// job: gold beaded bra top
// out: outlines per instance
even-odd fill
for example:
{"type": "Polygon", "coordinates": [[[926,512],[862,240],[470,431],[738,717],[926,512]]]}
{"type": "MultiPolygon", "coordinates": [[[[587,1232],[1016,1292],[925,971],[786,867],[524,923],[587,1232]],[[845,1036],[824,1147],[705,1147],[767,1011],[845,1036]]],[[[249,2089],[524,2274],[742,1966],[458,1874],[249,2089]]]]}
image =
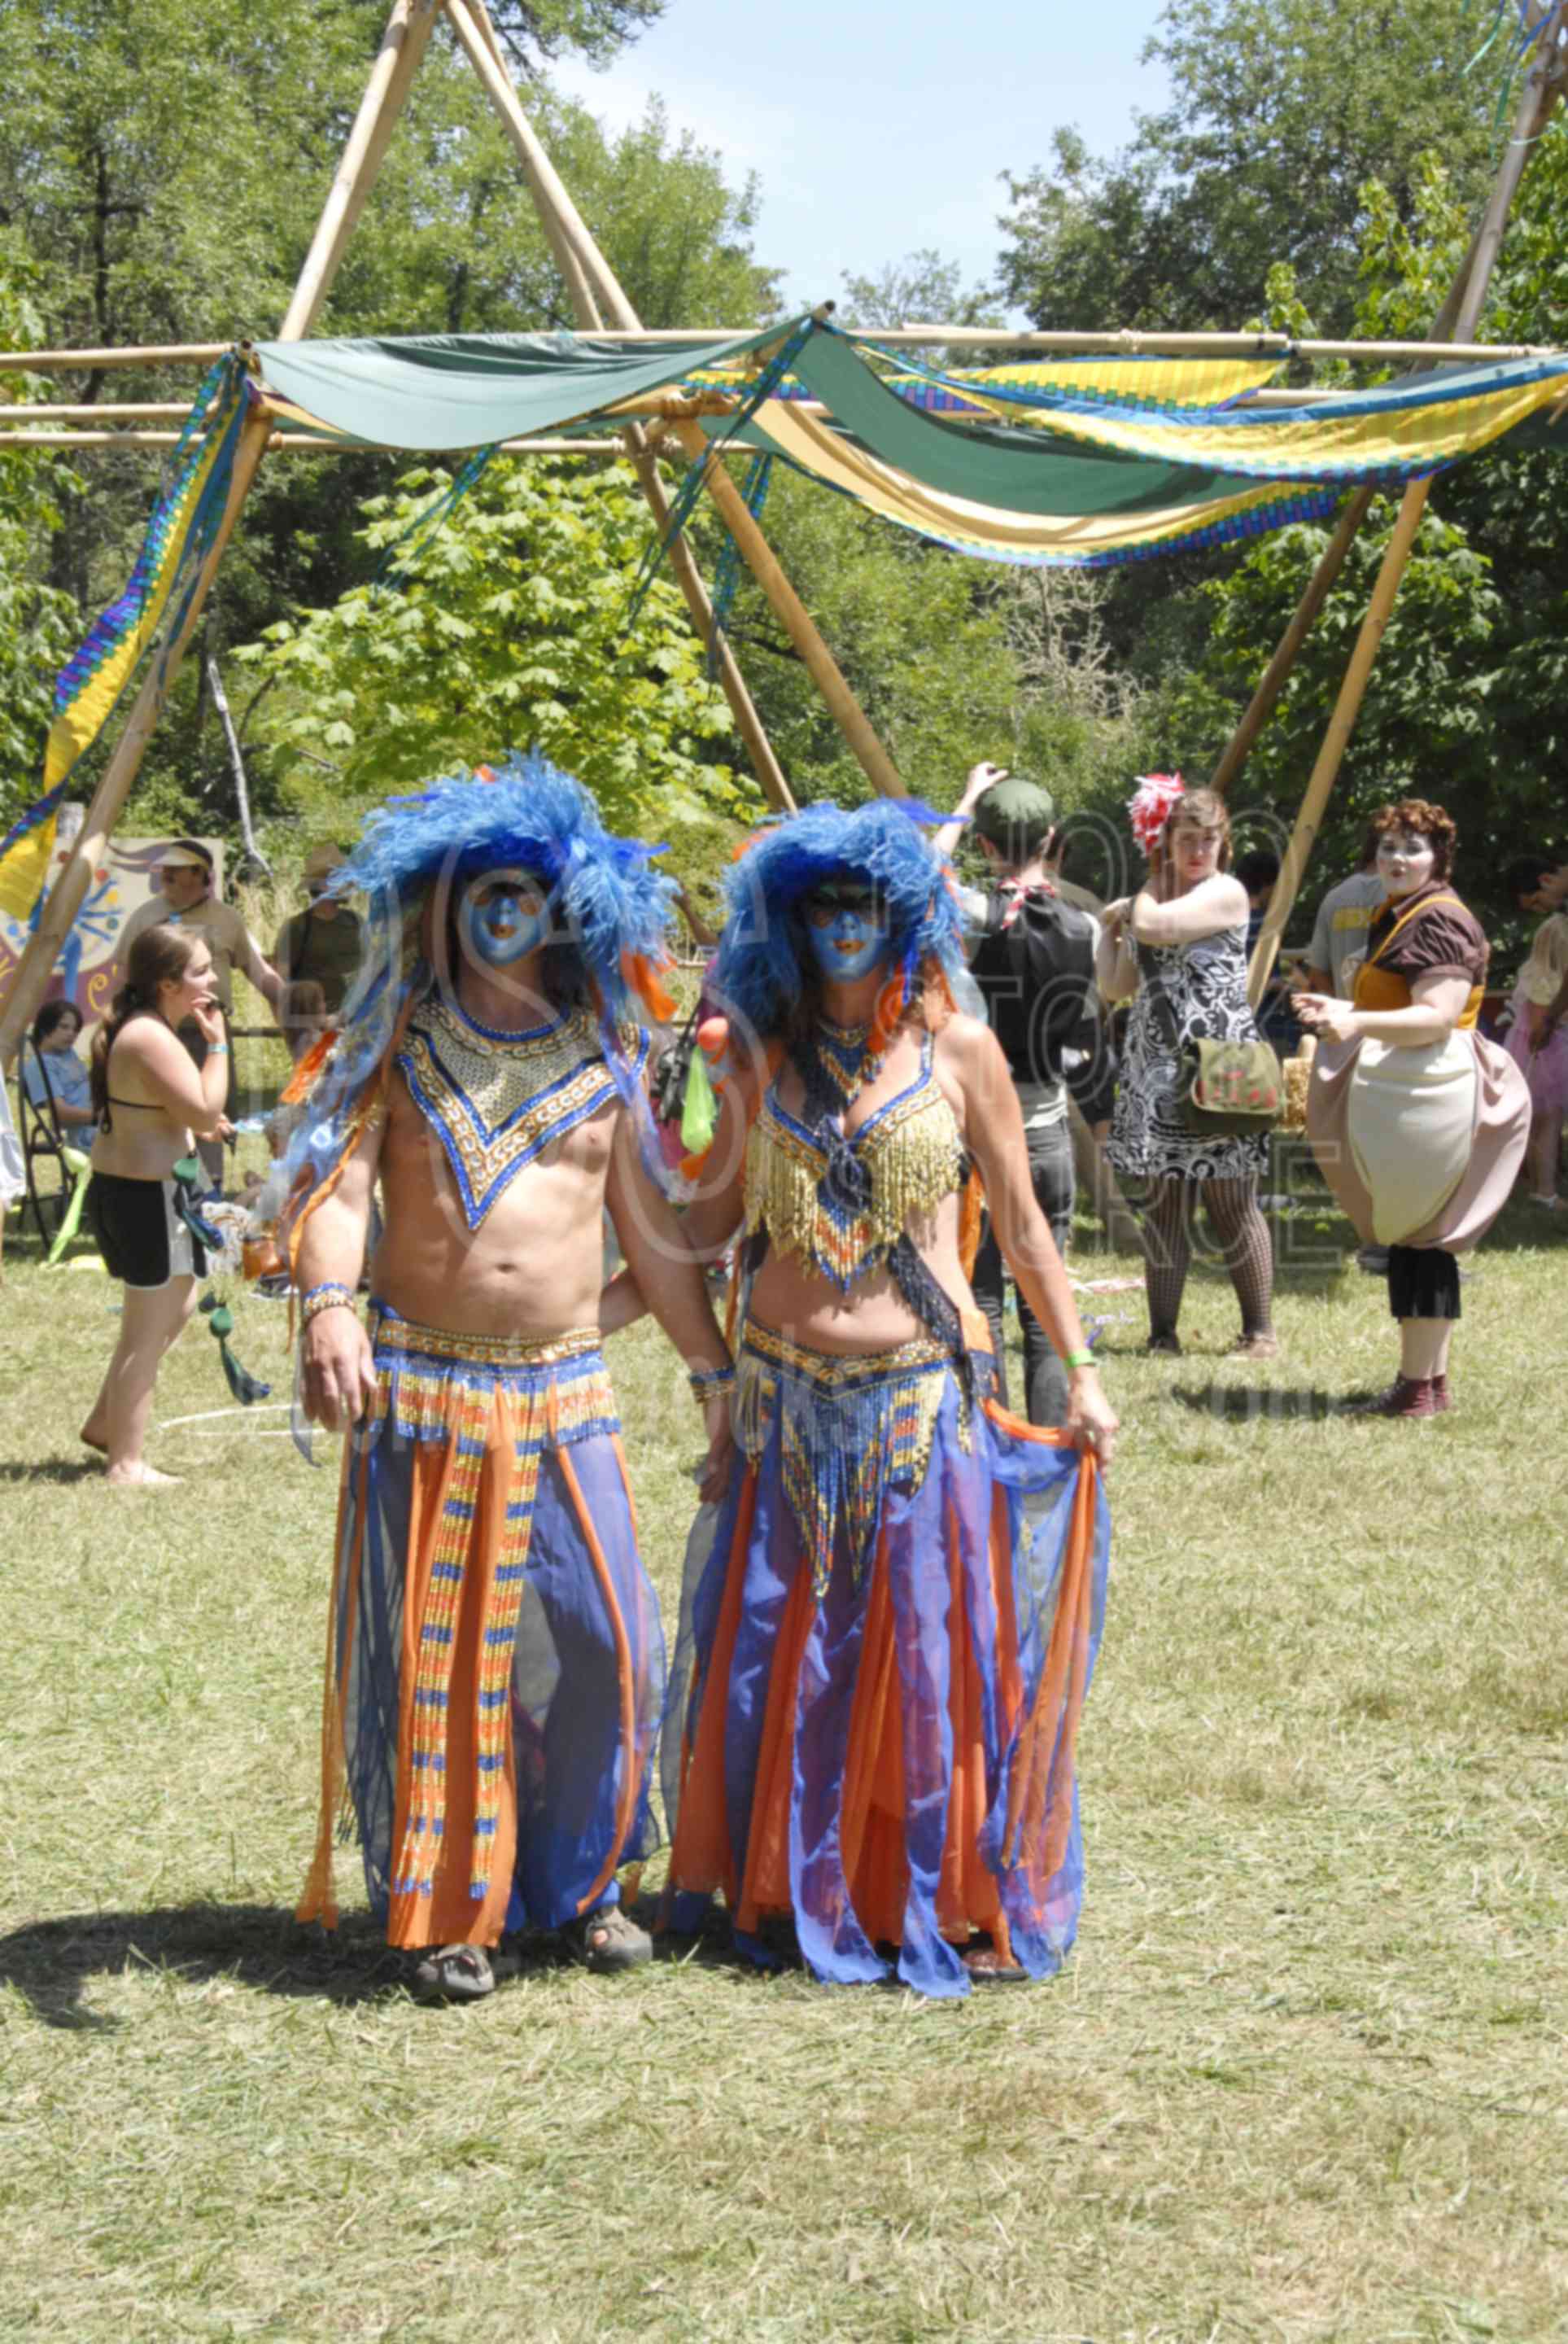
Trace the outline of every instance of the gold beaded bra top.
{"type": "MultiPolygon", "coordinates": [[[[484,1026],[434,997],[412,1017],[396,1060],[416,1105],[433,1127],[450,1166],[470,1230],[475,1230],[520,1172],[548,1147],[620,1095],[594,1015],[581,1005],[536,1028],[510,1033],[484,1026]]],[[[648,1046],[648,1036],[633,1029],[621,1034],[632,1075],[640,1077],[648,1046]]]]}
{"type": "MultiPolygon", "coordinates": [[[[906,1088],[872,1112],[851,1135],[843,1131],[843,1115],[859,1086],[836,1045],[860,1039],[823,1024],[817,1036],[839,1085],[839,1112],[808,1124],[781,1105],[776,1081],[769,1086],[749,1136],[745,1173],[746,1237],[765,1231],[772,1243],[830,1281],[840,1292],[909,1248],[903,1244],[910,1217],[928,1216],[965,1183],[969,1163],[952,1108],[932,1073],[932,1038],[923,1036],[920,1074],[906,1088]]],[[[808,1074],[808,1110],[822,1104],[808,1074]]],[[[862,1059],[859,1070],[868,1080],[875,1077],[862,1059]]]]}

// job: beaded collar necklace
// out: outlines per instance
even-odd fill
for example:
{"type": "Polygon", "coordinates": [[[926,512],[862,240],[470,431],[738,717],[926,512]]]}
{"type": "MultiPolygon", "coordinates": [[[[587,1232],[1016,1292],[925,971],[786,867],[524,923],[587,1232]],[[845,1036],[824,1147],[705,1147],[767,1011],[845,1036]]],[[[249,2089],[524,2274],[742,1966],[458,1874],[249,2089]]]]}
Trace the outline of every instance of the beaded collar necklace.
{"type": "Polygon", "coordinates": [[[581,1006],[535,1028],[508,1031],[487,1027],[440,1000],[431,1000],[413,1018],[397,1061],[414,1100],[437,1136],[451,1167],[470,1230],[476,1229],[512,1181],[548,1147],[618,1096],[592,1015],[581,1006]]]}

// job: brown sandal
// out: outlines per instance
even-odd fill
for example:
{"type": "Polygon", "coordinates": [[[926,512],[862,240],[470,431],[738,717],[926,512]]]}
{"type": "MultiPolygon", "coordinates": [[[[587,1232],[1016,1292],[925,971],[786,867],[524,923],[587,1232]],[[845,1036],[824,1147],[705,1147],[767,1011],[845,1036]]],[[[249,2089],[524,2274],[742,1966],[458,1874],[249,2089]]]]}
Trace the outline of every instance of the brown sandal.
{"type": "Polygon", "coordinates": [[[971,1979],[978,1985],[1003,1984],[1008,1985],[1029,1983],[1029,1973],[1019,1964],[1004,1955],[990,1939],[981,1938],[975,1941],[960,1955],[962,1965],[971,1979]]]}
{"type": "Polygon", "coordinates": [[[456,1943],[427,1953],[417,1964],[412,1974],[413,1991],[419,1999],[433,2003],[473,2002],[493,1995],[498,1981],[517,1975],[520,1965],[516,1955],[468,1943],[456,1943]]]}
{"type": "Polygon", "coordinates": [[[595,1974],[618,1974],[645,1964],[651,1958],[652,1944],[649,1935],[632,1921],[620,1903],[601,1905],[568,1925],[559,1933],[573,1955],[595,1974]]]}

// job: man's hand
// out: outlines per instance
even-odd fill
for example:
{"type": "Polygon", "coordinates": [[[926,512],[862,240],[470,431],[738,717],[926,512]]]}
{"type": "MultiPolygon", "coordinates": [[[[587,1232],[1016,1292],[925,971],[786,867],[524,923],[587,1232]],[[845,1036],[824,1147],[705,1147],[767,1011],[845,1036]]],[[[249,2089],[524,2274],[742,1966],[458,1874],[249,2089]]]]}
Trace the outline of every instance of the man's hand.
{"type": "Polygon", "coordinates": [[[1120,1422],[1104,1393],[1097,1369],[1076,1370],[1070,1381],[1066,1430],[1077,1447],[1094,1452],[1102,1472],[1111,1465],[1120,1422]]]}
{"type": "Polygon", "coordinates": [[[360,1420],[367,1410],[377,1379],[369,1339],[355,1311],[345,1306],[322,1310],[307,1324],[303,1338],[305,1409],[309,1420],[334,1433],[360,1420]]]}
{"type": "Polygon", "coordinates": [[[972,767],[968,774],[959,810],[966,813],[970,812],[979,799],[989,789],[1008,777],[1010,769],[989,763],[980,763],[972,767]]]}
{"type": "Polygon", "coordinates": [[[717,1503],[723,1498],[733,1463],[734,1441],[731,1429],[729,1391],[718,1392],[704,1403],[703,1415],[709,1442],[699,1484],[699,1496],[703,1503],[717,1503]]]}

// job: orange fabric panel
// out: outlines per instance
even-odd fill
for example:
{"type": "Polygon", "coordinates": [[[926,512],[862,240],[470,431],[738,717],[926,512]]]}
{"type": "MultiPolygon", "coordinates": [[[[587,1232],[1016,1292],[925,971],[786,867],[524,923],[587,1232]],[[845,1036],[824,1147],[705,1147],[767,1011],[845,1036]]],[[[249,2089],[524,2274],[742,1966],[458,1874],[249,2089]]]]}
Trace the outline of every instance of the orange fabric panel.
{"type": "Polygon", "coordinates": [[[958,1245],[960,1265],[966,1280],[971,1278],[980,1246],[986,1201],[983,1183],[978,1167],[972,1167],[962,1196],[958,1245]]]}
{"type": "MultiPolygon", "coordinates": [[[[516,1780],[509,1748],[500,1790],[497,1831],[492,1834],[488,1892],[481,1901],[470,1896],[469,1883],[474,1836],[477,1708],[484,1633],[493,1576],[501,1548],[513,1452],[511,1413],[499,1391],[487,1432],[452,1655],[446,1730],[445,1813],[442,1852],[430,1896],[392,1889],[387,1921],[387,1942],[401,1948],[463,1942],[494,1945],[499,1939],[509,1903],[517,1845],[516,1780]]],[[[417,1443],[413,1470],[399,1681],[398,1776],[391,1846],[395,1856],[404,1844],[411,1796],[412,1701],[418,1674],[418,1636],[428,1598],[430,1569],[456,1449],[452,1441],[417,1443]]]]}
{"type": "Polygon", "coordinates": [[[855,1911],[871,1943],[900,1941],[910,1884],[904,1843],[905,1786],[902,1742],[902,1689],[897,1663],[885,1538],[879,1541],[869,1592],[847,1752],[840,1827],[841,1857],[855,1911]]]}
{"type": "Polygon", "coordinates": [[[755,1932],[760,1914],[792,1910],[789,1874],[789,1825],[799,1682],[806,1644],[817,1613],[809,1566],[802,1560],[781,1618],[771,1666],[758,1773],[747,1841],[746,1870],[735,1922],[742,1931],[755,1932]]]}
{"type": "MultiPolygon", "coordinates": [[[[950,1509],[948,1522],[950,1596],[950,1719],[953,1745],[953,1773],[937,1904],[938,1920],[944,1935],[961,1945],[975,1928],[994,1930],[1000,1913],[998,1884],[980,1852],[980,1837],[988,1810],[981,1681],[965,1605],[958,1525],[950,1509]]],[[[1005,1610],[1012,1610],[1004,1512],[1001,1516],[1003,1546],[999,1563],[997,1517],[993,1511],[990,1545],[992,1579],[1006,1581],[1005,1610]]],[[[997,1723],[998,1740],[1004,1748],[1010,1731],[1011,1711],[1000,1709],[997,1723]]]]}

